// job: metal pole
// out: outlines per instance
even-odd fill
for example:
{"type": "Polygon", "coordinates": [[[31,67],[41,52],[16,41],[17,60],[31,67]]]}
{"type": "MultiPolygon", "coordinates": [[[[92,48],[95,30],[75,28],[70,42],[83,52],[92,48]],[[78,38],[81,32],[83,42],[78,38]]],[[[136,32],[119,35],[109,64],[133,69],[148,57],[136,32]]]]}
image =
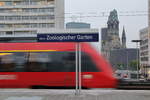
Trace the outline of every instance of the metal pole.
{"type": "Polygon", "coordinates": [[[78,53],[79,49],[78,51],[79,47],[78,49],[78,43],[76,43],[76,90],[75,95],[78,95],[78,53]]]}
{"type": "Polygon", "coordinates": [[[138,67],[139,65],[138,62],[139,64],[138,59],[138,55],[139,57],[138,52],[138,42],[136,43],[137,47],[137,80],[139,80],[139,68],[138,67]]]}
{"type": "Polygon", "coordinates": [[[137,47],[136,45],[137,53],[137,80],[139,80],[139,57],[138,46],[138,42],[142,42],[142,40],[132,40],[132,42],[136,42],[137,47]]]}
{"type": "Polygon", "coordinates": [[[127,64],[127,76],[129,79],[129,71],[128,58],[128,50],[126,48],[127,60],[126,58],[127,62],[126,61],[127,64]]]}
{"type": "Polygon", "coordinates": [[[81,48],[80,43],[76,43],[76,93],[74,94],[79,95],[81,94],[81,48]]]}
{"type": "Polygon", "coordinates": [[[79,49],[79,95],[81,92],[82,84],[81,79],[82,81],[82,77],[81,73],[82,75],[81,68],[81,47],[80,43],[78,43],[79,49]]]}

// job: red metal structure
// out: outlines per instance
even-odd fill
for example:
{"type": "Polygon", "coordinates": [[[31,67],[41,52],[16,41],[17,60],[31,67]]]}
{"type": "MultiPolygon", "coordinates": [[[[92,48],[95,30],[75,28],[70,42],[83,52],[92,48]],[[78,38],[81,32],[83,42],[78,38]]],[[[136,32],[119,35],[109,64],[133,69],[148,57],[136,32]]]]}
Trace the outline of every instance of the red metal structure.
{"type": "MultiPolygon", "coordinates": [[[[0,43],[0,88],[27,88],[35,86],[44,86],[65,87],[75,87],[75,43],[0,43]]],[[[117,85],[117,79],[113,76],[113,72],[111,67],[108,62],[106,62],[104,58],[100,56],[98,52],[88,44],[86,43],[81,43],[82,59],[81,63],[82,69],[82,87],[91,88],[115,88],[117,85]]]]}

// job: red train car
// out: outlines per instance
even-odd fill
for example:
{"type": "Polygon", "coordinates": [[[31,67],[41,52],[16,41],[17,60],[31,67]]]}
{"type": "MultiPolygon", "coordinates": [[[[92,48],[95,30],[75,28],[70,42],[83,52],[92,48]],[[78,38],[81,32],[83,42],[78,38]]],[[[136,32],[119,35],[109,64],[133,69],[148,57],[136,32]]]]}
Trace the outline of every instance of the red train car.
{"type": "MultiPolygon", "coordinates": [[[[44,86],[65,87],[74,87],[75,85],[75,43],[0,43],[0,88],[26,88],[38,86],[44,86]]],[[[82,87],[91,88],[115,88],[117,85],[117,79],[113,76],[113,72],[111,66],[99,55],[97,51],[88,44],[87,43],[83,43],[81,44],[82,48],[81,50],[82,52],[82,59],[81,63],[82,69],[82,87]]]]}

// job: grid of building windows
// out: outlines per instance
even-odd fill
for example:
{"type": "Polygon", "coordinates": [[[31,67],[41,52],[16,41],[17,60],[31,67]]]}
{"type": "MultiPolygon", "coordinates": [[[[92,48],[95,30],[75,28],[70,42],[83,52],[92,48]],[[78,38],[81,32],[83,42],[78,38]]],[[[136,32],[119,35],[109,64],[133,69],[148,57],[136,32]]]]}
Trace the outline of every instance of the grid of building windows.
{"type": "Polygon", "coordinates": [[[148,50],[149,48],[149,41],[148,36],[149,38],[148,32],[148,28],[143,28],[145,29],[140,30],[140,40],[142,40],[140,43],[140,62],[141,66],[146,65],[150,64],[149,63],[149,56],[148,58],[149,54],[148,50]]]}
{"type": "Polygon", "coordinates": [[[12,0],[8,1],[10,0],[6,1],[5,0],[0,2],[0,6],[10,6],[23,5],[43,5],[41,4],[45,5],[54,4],[54,0],[19,0],[21,1],[16,0],[12,0]]]}
{"type": "Polygon", "coordinates": [[[14,8],[12,9],[8,8],[4,8],[0,9],[0,13],[30,13],[28,12],[37,13],[45,13],[46,12],[51,13],[49,12],[53,13],[52,12],[54,13],[54,8],[52,7],[47,7],[45,8],[14,8]]]}
{"type": "MultiPolygon", "coordinates": [[[[59,0],[0,0],[0,33],[2,33],[1,35],[5,33],[7,36],[7,33],[9,34],[9,32],[8,32],[4,32],[4,27],[5,29],[8,28],[11,32],[11,34],[14,33],[12,29],[18,29],[25,28],[29,28],[28,32],[29,31],[31,31],[35,30],[36,27],[37,31],[44,28],[55,28],[56,26],[55,10],[56,6],[55,6],[58,1],[59,3],[59,0]],[[33,28],[35,29],[32,29],[33,28]]],[[[21,33],[20,31],[19,33],[21,33]]]]}
{"type": "Polygon", "coordinates": [[[25,24],[0,24],[0,28],[50,28],[54,27],[54,23],[25,23],[27,24],[23,23],[25,24]]]}
{"type": "Polygon", "coordinates": [[[54,15],[39,15],[35,16],[0,16],[0,21],[6,20],[5,21],[9,20],[10,21],[15,20],[19,21],[17,20],[51,20],[49,19],[54,20],[54,15]]]}

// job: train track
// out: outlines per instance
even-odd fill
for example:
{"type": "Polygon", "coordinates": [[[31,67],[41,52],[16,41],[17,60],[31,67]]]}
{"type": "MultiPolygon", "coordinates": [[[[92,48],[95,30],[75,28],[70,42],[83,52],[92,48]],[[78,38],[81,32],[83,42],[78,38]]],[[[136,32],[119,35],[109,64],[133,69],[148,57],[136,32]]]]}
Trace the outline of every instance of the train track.
{"type": "Polygon", "coordinates": [[[143,82],[139,81],[120,81],[118,85],[117,89],[128,89],[133,90],[131,89],[144,90],[150,90],[150,81],[141,81],[143,82]]]}

